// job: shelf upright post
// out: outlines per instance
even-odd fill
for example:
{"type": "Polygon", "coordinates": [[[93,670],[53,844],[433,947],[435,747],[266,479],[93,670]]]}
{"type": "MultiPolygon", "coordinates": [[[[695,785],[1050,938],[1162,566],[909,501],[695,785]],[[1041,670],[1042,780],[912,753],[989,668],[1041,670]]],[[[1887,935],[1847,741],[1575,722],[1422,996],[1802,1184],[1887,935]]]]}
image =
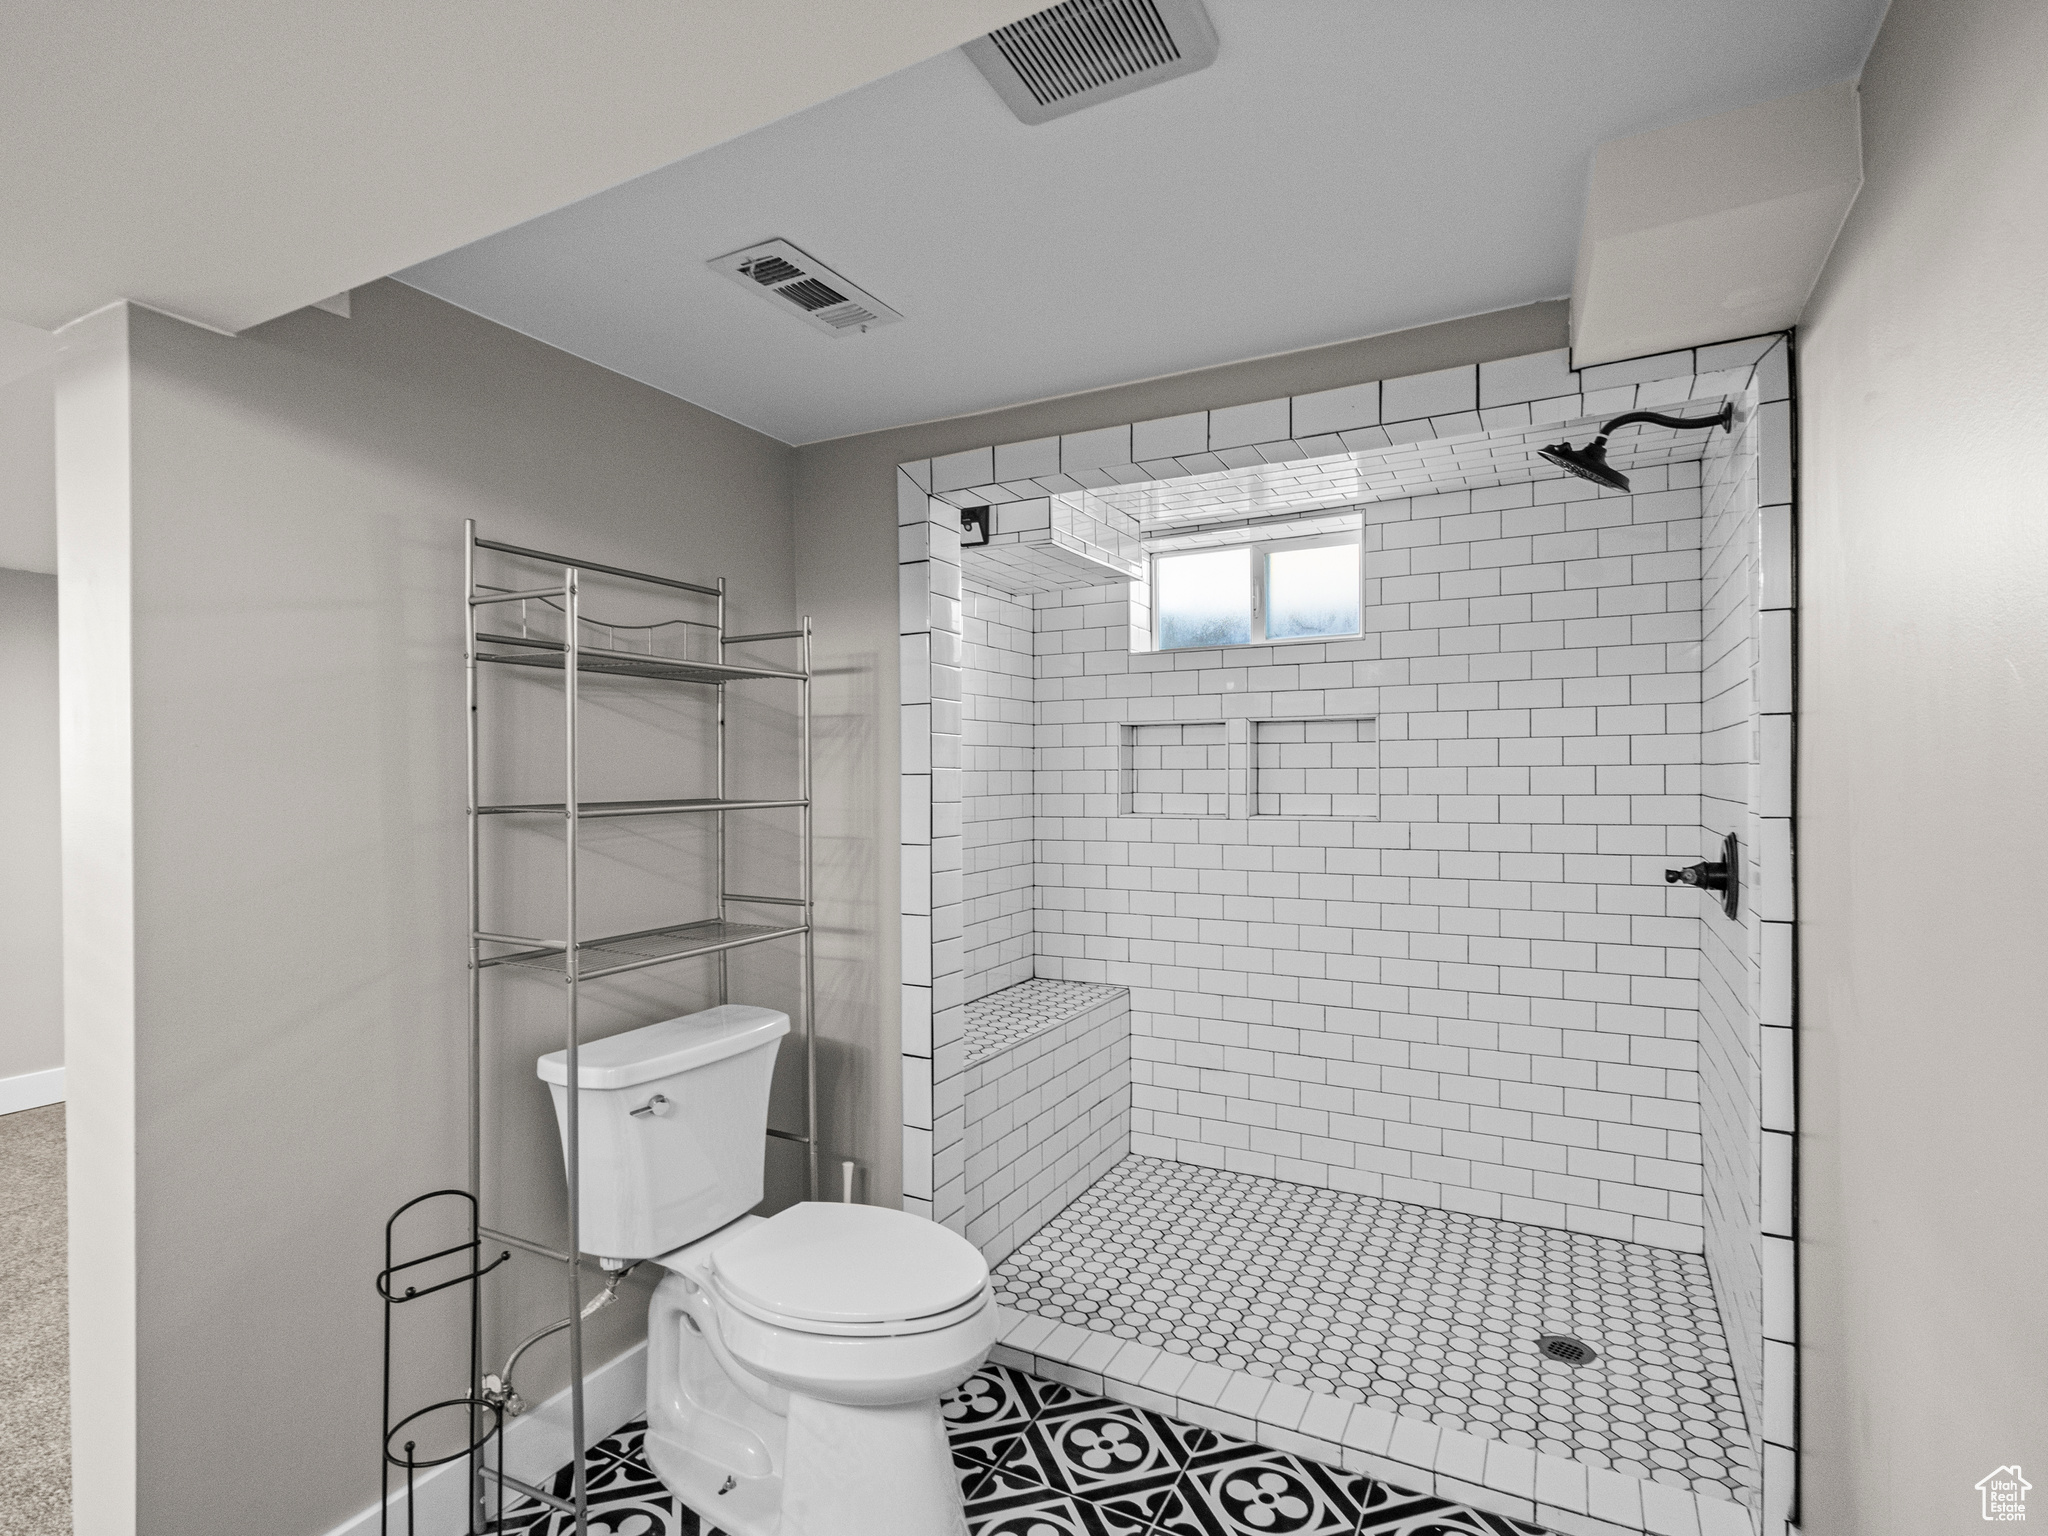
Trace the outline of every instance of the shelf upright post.
{"type": "MultiPolygon", "coordinates": [[[[728,798],[726,765],[727,685],[722,681],[716,685],[716,769],[715,794],[722,807],[716,814],[717,846],[716,872],[718,900],[717,913],[721,925],[728,920],[728,814],[721,804],[728,798]]],[[[722,665],[726,659],[726,578],[720,575],[717,579],[716,619],[717,623],[717,659],[722,665]]],[[[728,955],[722,951],[717,957],[718,1001],[722,1006],[730,1001],[728,955]]]]}
{"type": "Polygon", "coordinates": [[[578,850],[580,816],[578,770],[578,709],[580,652],[579,607],[580,572],[574,566],[564,568],[565,653],[563,666],[565,747],[564,848],[565,878],[564,991],[566,1006],[565,1158],[567,1181],[568,1233],[566,1264],[570,1297],[569,1336],[572,1455],[572,1502],[577,1536],[588,1534],[583,1320],[580,1287],[580,1072],[578,850]]]}
{"type": "MultiPolygon", "coordinates": [[[[478,675],[476,605],[465,600],[466,794],[468,949],[468,1190],[481,1203],[481,1053],[480,942],[477,935],[481,929],[480,866],[478,675]]],[[[465,519],[465,597],[473,600],[477,594],[475,521],[465,519]]]]}
{"type": "MultiPolygon", "coordinates": [[[[481,1212],[481,1078],[482,1074],[480,930],[481,924],[480,865],[478,675],[476,605],[476,530],[474,518],[464,520],[466,761],[467,925],[467,1188],[477,1212],[481,1212]]],[[[470,1527],[481,1530],[487,1513],[485,1480],[480,1466],[470,1458],[470,1527]]],[[[473,1399],[481,1391],[477,1360],[472,1359],[469,1392],[473,1399]]],[[[471,1408],[471,1440],[476,1440],[476,1409],[471,1408]]],[[[473,1347],[479,1331],[472,1327],[473,1347]]]]}
{"type": "Polygon", "coordinates": [[[818,1199],[819,1131],[817,1100],[817,1019],[814,954],[815,918],[813,892],[813,802],[814,790],[812,760],[812,618],[806,614],[801,623],[800,741],[801,809],[800,887],[803,921],[800,954],[800,982],[805,1020],[805,1035],[807,1198],[818,1199]]]}

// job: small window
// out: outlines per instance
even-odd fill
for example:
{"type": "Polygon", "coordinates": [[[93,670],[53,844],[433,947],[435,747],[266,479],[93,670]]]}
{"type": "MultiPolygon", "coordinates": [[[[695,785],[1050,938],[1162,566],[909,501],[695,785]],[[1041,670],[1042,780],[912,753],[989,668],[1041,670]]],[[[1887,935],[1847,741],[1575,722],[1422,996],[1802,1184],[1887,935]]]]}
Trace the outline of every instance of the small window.
{"type": "Polygon", "coordinates": [[[1271,640],[1300,639],[1355,635],[1360,631],[1360,586],[1359,544],[1355,540],[1341,544],[1292,545],[1265,550],[1265,638],[1271,640]]]}
{"type": "Polygon", "coordinates": [[[1159,644],[1162,649],[1250,644],[1252,636],[1252,551],[1246,547],[1157,557],[1155,564],[1155,600],[1159,617],[1159,644]]]}
{"type": "Polygon", "coordinates": [[[1330,536],[1277,541],[1182,553],[1160,553],[1153,557],[1153,596],[1157,621],[1156,642],[1160,649],[1200,648],[1355,636],[1361,632],[1362,591],[1359,535],[1354,532],[1330,536]]]}

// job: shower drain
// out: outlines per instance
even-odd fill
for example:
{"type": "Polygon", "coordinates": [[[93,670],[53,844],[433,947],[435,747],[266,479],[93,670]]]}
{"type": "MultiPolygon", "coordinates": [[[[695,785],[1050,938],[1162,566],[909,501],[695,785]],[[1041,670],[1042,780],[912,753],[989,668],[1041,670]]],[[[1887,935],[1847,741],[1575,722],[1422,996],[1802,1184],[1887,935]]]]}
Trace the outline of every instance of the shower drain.
{"type": "Polygon", "coordinates": [[[1588,1343],[1571,1335],[1550,1333],[1539,1336],[1536,1342],[1538,1351],[1550,1359],[1574,1366],[1585,1365],[1598,1358],[1598,1351],[1588,1343]]]}

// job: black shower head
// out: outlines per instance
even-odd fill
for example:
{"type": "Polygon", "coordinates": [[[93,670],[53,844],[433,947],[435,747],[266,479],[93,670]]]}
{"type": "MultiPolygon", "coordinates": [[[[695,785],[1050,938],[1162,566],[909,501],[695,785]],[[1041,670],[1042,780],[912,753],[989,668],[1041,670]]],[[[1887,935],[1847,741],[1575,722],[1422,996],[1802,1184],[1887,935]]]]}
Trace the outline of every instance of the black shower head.
{"type": "Polygon", "coordinates": [[[1609,465],[1606,458],[1606,445],[1609,435],[1619,427],[1639,421],[1679,429],[1723,427],[1732,430],[1733,405],[1724,405],[1721,411],[1712,417],[1687,420],[1646,411],[1626,413],[1606,423],[1597,437],[1583,449],[1575,449],[1566,441],[1539,449],[1541,457],[1572,474],[1596,484],[1623,491],[1630,489],[1629,478],[1609,465]]]}
{"type": "Polygon", "coordinates": [[[1582,449],[1575,449],[1566,441],[1540,449],[1540,455],[1548,461],[1574,475],[1597,484],[1624,491],[1630,489],[1630,479],[1607,463],[1605,446],[1607,439],[1604,433],[1582,449]]]}

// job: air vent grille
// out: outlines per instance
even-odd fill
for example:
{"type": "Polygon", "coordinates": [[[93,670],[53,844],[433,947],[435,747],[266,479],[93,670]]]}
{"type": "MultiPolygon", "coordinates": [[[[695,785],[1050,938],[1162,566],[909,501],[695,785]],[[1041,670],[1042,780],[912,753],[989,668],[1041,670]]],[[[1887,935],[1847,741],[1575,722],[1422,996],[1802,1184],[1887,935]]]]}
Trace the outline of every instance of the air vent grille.
{"type": "Polygon", "coordinates": [[[1200,0],[1066,0],[967,44],[965,50],[1022,122],[1037,123],[1203,68],[1217,56],[1216,37],[1200,0]]]}
{"type": "Polygon", "coordinates": [[[782,295],[809,311],[815,312],[830,306],[846,302],[847,297],[816,278],[801,278],[782,289],[782,295]]]}
{"type": "Polygon", "coordinates": [[[727,254],[708,263],[711,267],[831,336],[856,334],[903,319],[900,314],[788,242],[779,239],[727,254]]]}
{"type": "Polygon", "coordinates": [[[801,269],[780,256],[770,255],[749,260],[742,264],[741,270],[756,282],[765,286],[783,283],[802,276],[801,269]]]}
{"type": "Polygon", "coordinates": [[[1147,0],[1069,0],[989,34],[1041,106],[1178,61],[1180,52],[1155,6],[1147,0]]]}

